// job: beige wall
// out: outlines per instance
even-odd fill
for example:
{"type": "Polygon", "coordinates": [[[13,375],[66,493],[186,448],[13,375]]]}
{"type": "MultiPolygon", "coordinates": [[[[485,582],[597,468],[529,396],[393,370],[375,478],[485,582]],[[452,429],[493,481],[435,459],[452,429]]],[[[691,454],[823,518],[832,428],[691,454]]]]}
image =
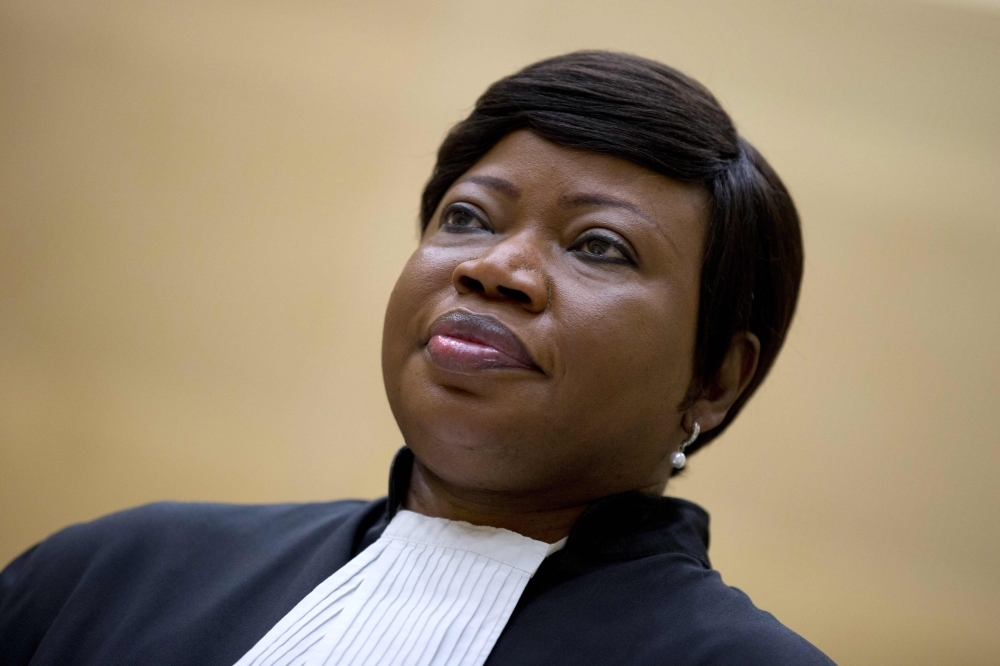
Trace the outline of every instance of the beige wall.
{"type": "Polygon", "coordinates": [[[380,317],[397,272],[414,245],[418,194],[439,140],[489,82],[537,58],[582,47],[622,48],[672,63],[707,83],[789,183],[804,217],[808,269],[798,319],[773,375],[730,432],[701,455],[669,492],[702,502],[714,515],[713,558],[727,579],[843,664],[996,664],[1000,658],[1000,232],[1000,9],[893,2],[584,2],[524,1],[403,3],[127,1],[13,2],[0,4],[0,558],[4,561],[63,525],[159,498],[264,502],[382,494],[387,464],[400,440],[383,396],[379,366],[380,317]]]}

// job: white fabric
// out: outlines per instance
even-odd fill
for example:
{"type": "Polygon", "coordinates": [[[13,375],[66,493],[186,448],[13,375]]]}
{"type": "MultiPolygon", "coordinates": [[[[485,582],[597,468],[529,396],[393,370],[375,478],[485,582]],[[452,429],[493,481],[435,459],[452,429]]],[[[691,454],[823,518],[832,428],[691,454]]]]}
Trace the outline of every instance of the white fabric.
{"type": "Polygon", "coordinates": [[[324,581],[283,617],[235,666],[480,666],[487,658],[526,585],[546,556],[562,547],[566,539],[551,545],[506,530],[429,517],[402,509],[394,517],[380,538],[324,581]]]}

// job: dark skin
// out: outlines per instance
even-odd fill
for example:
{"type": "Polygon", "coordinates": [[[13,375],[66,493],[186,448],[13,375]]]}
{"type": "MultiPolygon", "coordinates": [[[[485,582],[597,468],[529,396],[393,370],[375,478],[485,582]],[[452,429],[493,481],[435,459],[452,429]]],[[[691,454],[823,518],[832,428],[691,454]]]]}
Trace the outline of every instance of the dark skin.
{"type": "Polygon", "coordinates": [[[753,376],[759,352],[759,340],[750,332],[735,335],[717,377],[692,393],[701,265],[710,208],[707,193],[618,158],[560,147],[524,129],[506,137],[448,189],[395,287],[387,309],[383,342],[383,374],[390,404],[406,442],[417,457],[405,508],[427,515],[504,528],[550,543],[565,537],[582,511],[598,498],[630,490],[662,495],[671,472],[669,457],[698,423],[703,433],[717,427],[753,376]],[[432,325],[443,315],[453,312],[492,315],[522,342],[532,366],[470,367],[462,359],[482,349],[447,337],[434,337],[432,325]]]}

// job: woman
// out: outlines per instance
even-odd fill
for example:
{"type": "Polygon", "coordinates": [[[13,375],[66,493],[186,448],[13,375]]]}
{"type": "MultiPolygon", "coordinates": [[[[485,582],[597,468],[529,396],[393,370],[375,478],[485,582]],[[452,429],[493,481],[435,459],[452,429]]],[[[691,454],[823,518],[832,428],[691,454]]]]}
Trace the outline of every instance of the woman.
{"type": "Polygon", "coordinates": [[[661,496],[669,477],[732,421],[773,364],[795,309],[802,268],[801,236],[795,208],[781,181],[704,88],[671,68],[634,56],[604,52],[580,52],[540,62],[494,84],[445,140],[421,203],[422,238],[389,299],[384,330],[383,371],[388,398],[407,445],[392,464],[388,497],[377,501],[255,507],[158,503],[60,531],[13,562],[0,577],[0,641],[3,664],[470,664],[830,664],[826,657],[724,583],[708,563],[707,513],[691,503],[661,496]]]}

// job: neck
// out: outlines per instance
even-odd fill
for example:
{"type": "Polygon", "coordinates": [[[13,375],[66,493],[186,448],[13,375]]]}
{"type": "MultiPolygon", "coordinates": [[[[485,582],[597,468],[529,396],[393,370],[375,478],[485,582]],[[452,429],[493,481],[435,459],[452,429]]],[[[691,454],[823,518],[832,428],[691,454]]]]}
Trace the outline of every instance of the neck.
{"type": "Polygon", "coordinates": [[[550,508],[520,502],[512,503],[497,495],[478,492],[465,492],[448,484],[415,460],[404,506],[408,510],[428,516],[467,522],[472,524],[503,528],[546,543],[553,543],[567,536],[575,522],[586,508],[587,504],[550,508]]]}

